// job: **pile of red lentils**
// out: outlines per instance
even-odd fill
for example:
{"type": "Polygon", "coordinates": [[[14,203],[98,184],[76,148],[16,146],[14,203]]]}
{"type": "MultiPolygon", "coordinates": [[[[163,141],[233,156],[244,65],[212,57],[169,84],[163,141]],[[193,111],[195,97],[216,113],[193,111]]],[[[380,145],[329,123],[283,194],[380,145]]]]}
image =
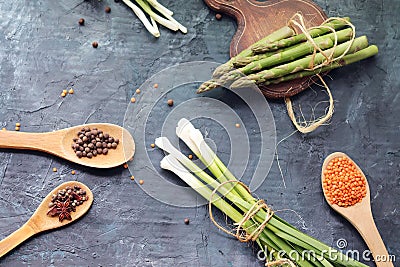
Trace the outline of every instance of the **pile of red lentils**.
{"type": "Polygon", "coordinates": [[[338,157],[330,161],[326,169],[323,173],[323,187],[328,200],[331,204],[335,204],[342,207],[347,207],[352,206],[362,201],[365,196],[367,191],[365,178],[350,159],[346,157],[338,157]]]}

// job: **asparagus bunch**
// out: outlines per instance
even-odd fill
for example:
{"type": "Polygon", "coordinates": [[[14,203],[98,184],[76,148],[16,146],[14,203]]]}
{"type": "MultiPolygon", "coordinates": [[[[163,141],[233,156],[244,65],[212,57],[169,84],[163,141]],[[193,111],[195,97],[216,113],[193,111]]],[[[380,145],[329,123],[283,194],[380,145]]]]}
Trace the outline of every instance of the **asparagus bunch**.
{"type": "Polygon", "coordinates": [[[323,24],[319,27],[310,29],[307,34],[312,38],[313,42],[307,39],[306,34],[303,33],[289,36],[290,32],[286,31],[287,35],[276,34],[282,32],[285,27],[259,41],[215,70],[211,80],[205,82],[198,88],[197,92],[202,93],[211,90],[220,86],[235,88],[241,88],[253,85],[270,84],[274,84],[302,77],[309,76],[323,72],[367,58],[377,54],[378,50],[376,46],[368,46],[368,39],[364,36],[355,39],[355,33],[353,28],[346,27],[350,18],[344,18],[342,19],[332,19],[323,24]],[[344,60],[344,56],[354,54],[362,49],[367,49],[361,53],[357,53],[357,56],[352,56],[350,60],[344,60]]]}
{"type": "Polygon", "coordinates": [[[173,172],[216,207],[228,216],[240,229],[233,234],[241,241],[254,241],[267,256],[269,262],[285,262],[289,260],[302,267],[339,267],[343,266],[366,267],[366,265],[354,260],[317,240],[303,233],[270,211],[267,205],[253,197],[246,187],[239,182],[205,142],[202,134],[187,119],[181,119],[176,130],[177,134],[210,171],[215,178],[205,172],[185,156],[169,142],[168,138],[162,137],[156,139],[156,145],[169,154],[161,162],[161,167],[173,172]]]}

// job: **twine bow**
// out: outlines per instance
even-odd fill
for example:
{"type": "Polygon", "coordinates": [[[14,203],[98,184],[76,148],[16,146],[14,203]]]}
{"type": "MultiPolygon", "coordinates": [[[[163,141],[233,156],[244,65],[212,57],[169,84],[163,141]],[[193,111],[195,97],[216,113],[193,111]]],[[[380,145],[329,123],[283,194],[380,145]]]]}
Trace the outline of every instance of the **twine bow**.
{"type": "MultiPolygon", "coordinates": [[[[338,39],[336,31],[331,27],[323,25],[312,27],[307,29],[305,25],[303,16],[299,13],[297,13],[288,21],[288,26],[291,26],[297,33],[297,27],[305,35],[308,41],[313,45],[314,49],[308,70],[314,70],[330,64],[334,62],[339,60],[345,56],[350,49],[355,39],[355,26],[345,19],[336,17],[332,17],[324,21],[322,24],[326,23],[333,20],[338,20],[344,22],[352,28],[352,36],[348,46],[342,54],[334,58],[334,53],[337,46],[337,39],[338,39]],[[328,54],[321,49],[315,42],[309,33],[310,30],[317,28],[327,28],[334,34],[335,38],[335,42],[330,54],[328,54]],[[314,59],[317,52],[321,53],[326,59],[320,64],[314,66],[314,59]]],[[[328,94],[329,98],[329,107],[325,115],[313,121],[308,122],[306,121],[304,122],[305,126],[300,125],[296,120],[292,105],[291,99],[288,97],[285,98],[286,107],[287,107],[288,114],[293,124],[295,125],[296,129],[302,133],[307,133],[311,132],[315,130],[329,120],[332,116],[334,112],[334,102],[333,97],[330,90],[328,86],[325,82],[320,74],[315,75],[320,79],[328,94]]]]}

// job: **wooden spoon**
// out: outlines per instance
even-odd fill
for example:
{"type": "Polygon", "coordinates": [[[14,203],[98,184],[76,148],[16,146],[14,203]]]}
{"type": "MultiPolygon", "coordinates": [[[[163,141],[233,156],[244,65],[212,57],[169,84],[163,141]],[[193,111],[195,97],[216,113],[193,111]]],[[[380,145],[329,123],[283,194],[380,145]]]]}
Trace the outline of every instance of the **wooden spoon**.
{"type": "Polygon", "coordinates": [[[343,216],[356,228],[363,238],[373,255],[375,262],[378,267],[393,267],[393,263],[391,261],[385,246],[374,222],[371,210],[370,199],[370,192],[367,180],[364,174],[357,164],[353,161],[345,154],[341,152],[335,152],[328,156],[325,160],[322,167],[321,182],[324,178],[324,171],[332,159],[345,157],[352,161],[363,177],[365,179],[367,192],[365,197],[358,203],[353,206],[347,207],[341,207],[335,204],[331,204],[328,200],[325,191],[323,187],[325,198],[330,206],[336,211],[343,216]]]}
{"type": "Polygon", "coordinates": [[[69,224],[78,219],[82,216],[88,211],[91,206],[93,202],[93,195],[90,189],[85,185],[79,182],[74,181],[70,181],[62,184],[57,187],[50,192],[42,202],[32,216],[23,226],[0,242],[0,258],[17,246],[32,236],[38,233],[63,226],[69,224]],[[71,213],[72,220],[63,220],[61,223],[56,215],[56,217],[51,217],[47,215],[47,211],[50,210],[48,206],[52,199],[52,195],[57,194],[57,190],[64,189],[68,186],[72,187],[75,185],[80,186],[82,190],[85,190],[88,200],[84,201],[83,204],[76,207],[76,212],[71,213]]]}
{"type": "Polygon", "coordinates": [[[42,133],[33,133],[10,131],[0,131],[0,148],[23,149],[34,150],[46,152],[68,160],[81,165],[98,168],[112,168],[123,164],[133,157],[135,150],[135,144],[134,140],[128,131],[120,126],[104,123],[98,123],[94,124],[88,124],[76,126],[52,132],[42,133]],[[120,142],[116,149],[110,149],[108,155],[99,155],[90,159],[85,157],[78,158],[71,146],[73,142],[73,138],[77,137],[77,133],[85,126],[92,128],[97,128],[115,138],[119,138],[120,142]]]}

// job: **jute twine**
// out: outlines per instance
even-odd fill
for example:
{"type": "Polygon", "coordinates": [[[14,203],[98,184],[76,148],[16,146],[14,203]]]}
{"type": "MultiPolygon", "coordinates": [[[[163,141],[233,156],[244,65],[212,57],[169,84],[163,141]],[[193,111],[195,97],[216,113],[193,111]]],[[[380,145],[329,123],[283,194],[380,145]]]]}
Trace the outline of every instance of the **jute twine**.
{"type": "MultiPolygon", "coordinates": [[[[239,181],[235,180],[229,180],[222,183],[213,190],[209,200],[209,212],[211,220],[217,228],[230,235],[236,238],[241,242],[256,241],[274,214],[274,211],[266,204],[264,200],[260,199],[254,203],[248,211],[244,214],[242,219],[238,222],[233,225],[237,226],[235,231],[229,230],[218,224],[214,218],[212,211],[212,204],[214,195],[218,192],[219,188],[229,183],[239,184],[245,188],[249,193],[251,193],[249,188],[243,183],[239,181]],[[256,215],[261,209],[265,209],[266,215],[262,223],[258,225],[256,229],[249,233],[248,232],[244,225],[256,215]]],[[[266,262],[264,266],[276,266],[284,264],[289,264],[290,266],[297,267],[294,263],[288,259],[280,259],[273,262],[266,262]]]]}
{"type": "Polygon", "coordinates": [[[272,217],[274,213],[271,208],[269,208],[265,201],[261,199],[254,203],[250,209],[244,214],[242,219],[238,222],[234,224],[236,226],[236,231],[233,233],[232,231],[228,230],[217,223],[214,218],[212,211],[212,200],[215,194],[218,192],[219,188],[229,183],[233,183],[242,185],[249,193],[251,193],[248,187],[243,183],[239,181],[235,180],[230,180],[222,183],[214,189],[210,197],[209,204],[209,212],[211,221],[213,222],[215,226],[224,232],[232,236],[237,238],[239,241],[244,242],[254,241],[258,239],[259,236],[272,217]],[[261,209],[265,209],[266,213],[266,217],[265,217],[263,222],[254,230],[250,233],[247,233],[246,229],[243,227],[245,223],[253,218],[261,209]]]}
{"type": "MultiPolygon", "coordinates": [[[[331,27],[323,25],[312,27],[307,29],[305,25],[303,16],[299,13],[297,13],[288,21],[288,26],[291,26],[297,33],[297,28],[304,34],[309,42],[313,45],[314,49],[310,63],[308,70],[315,70],[339,60],[345,56],[351,47],[354,41],[355,37],[355,26],[348,21],[342,18],[336,17],[332,17],[324,21],[322,24],[324,24],[333,20],[337,20],[341,21],[345,23],[352,28],[352,36],[350,40],[349,45],[342,54],[334,58],[334,52],[337,46],[337,39],[338,39],[336,31],[331,27]],[[309,33],[309,31],[316,28],[325,28],[334,33],[335,39],[334,45],[332,49],[330,54],[326,54],[315,42],[309,33]],[[314,65],[314,59],[317,52],[321,53],[325,57],[325,61],[318,65],[314,65]]],[[[300,123],[307,126],[303,126],[299,124],[295,117],[291,100],[288,96],[285,99],[286,106],[287,108],[288,114],[293,124],[295,125],[296,129],[302,133],[307,133],[311,132],[315,130],[329,120],[332,116],[334,112],[334,102],[333,97],[329,88],[321,76],[320,74],[315,75],[320,79],[328,94],[329,98],[329,107],[325,115],[313,121],[307,121],[300,123]]]]}

